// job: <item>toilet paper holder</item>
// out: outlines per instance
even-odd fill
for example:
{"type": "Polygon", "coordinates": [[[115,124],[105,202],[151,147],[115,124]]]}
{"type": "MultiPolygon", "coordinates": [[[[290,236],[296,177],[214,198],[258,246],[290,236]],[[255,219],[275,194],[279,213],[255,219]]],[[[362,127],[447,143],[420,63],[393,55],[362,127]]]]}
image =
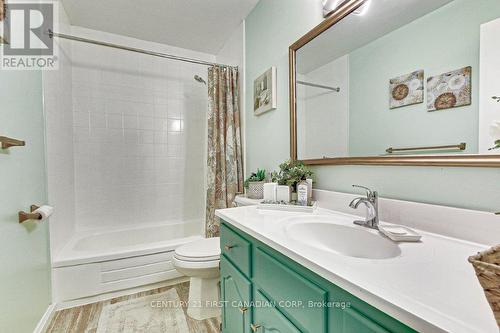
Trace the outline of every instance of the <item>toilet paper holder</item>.
{"type": "Polygon", "coordinates": [[[19,223],[22,223],[28,220],[40,220],[42,219],[42,215],[39,213],[32,213],[36,210],[41,207],[35,205],[31,205],[30,208],[30,213],[25,212],[23,211],[19,211],[18,215],[19,217],[19,223]]]}

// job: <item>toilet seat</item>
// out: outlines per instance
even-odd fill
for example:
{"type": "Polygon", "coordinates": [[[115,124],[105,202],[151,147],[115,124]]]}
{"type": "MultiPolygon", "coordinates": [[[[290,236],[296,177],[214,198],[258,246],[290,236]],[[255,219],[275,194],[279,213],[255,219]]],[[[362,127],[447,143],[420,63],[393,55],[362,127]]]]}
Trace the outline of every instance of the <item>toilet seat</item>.
{"type": "Polygon", "coordinates": [[[218,264],[220,257],[221,252],[220,247],[220,237],[214,237],[216,238],[201,239],[184,245],[177,248],[175,252],[174,256],[178,261],[194,263],[205,263],[209,266],[215,262],[218,264]]]}
{"type": "Polygon", "coordinates": [[[218,268],[220,260],[219,259],[215,260],[207,261],[189,261],[177,258],[175,255],[172,260],[173,260],[173,263],[176,268],[187,269],[194,269],[198,270],[207,269],[218,268]]]}

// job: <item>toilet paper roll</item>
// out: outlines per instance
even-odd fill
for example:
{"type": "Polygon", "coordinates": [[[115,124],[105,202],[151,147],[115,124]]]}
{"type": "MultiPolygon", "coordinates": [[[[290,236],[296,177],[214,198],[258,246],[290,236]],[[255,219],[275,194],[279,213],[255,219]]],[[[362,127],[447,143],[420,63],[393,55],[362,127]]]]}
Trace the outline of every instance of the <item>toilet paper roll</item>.
{"type": "Polygon", "coordinates": [[[42,221],[48,218],[53,214],[54,208],[50,206],[46,205],[44,205],[33,211],[33,213],[37,213],[41,215],[41,219],[42,221]]]}

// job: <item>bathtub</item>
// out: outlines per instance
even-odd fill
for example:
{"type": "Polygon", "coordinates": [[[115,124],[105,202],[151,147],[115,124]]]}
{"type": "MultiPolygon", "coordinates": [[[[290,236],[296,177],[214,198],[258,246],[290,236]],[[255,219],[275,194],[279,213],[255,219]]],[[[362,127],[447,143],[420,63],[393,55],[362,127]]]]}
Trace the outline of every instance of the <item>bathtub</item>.
{"type": "Polygon", "coordinates": [[[172,256],[177,247],[201,238],[202,227],[202,221],[192,221],[173,224],[151,225],[133,228],[90,230],[75,234],[52,261],[53,293],[54,301],[59,302],[72,300],[164,281],[181,277],[172,264],[172,256]]]}

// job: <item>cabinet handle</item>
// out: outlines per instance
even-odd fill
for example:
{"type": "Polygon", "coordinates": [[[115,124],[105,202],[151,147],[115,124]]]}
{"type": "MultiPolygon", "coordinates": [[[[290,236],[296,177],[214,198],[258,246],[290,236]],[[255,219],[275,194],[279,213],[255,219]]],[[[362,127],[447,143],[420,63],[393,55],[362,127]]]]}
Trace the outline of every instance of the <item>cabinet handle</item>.
{"type": "Polygon", "coordinates": [[[229,251],[236,246],[233,245],[225,245],[224,248],[226,251],[229,251]]]}
{"type": "Polygon", "coordinates": [[[248,308],[246,307],[240,307],[239,309],[242,314],[246,313],[248,310],[248,308]]]}
{"type": "Polygon", "coordinates": [[[252,331],[255,332],[257,332],[261,326],[262,325],[257,325],[251,324],[250,326],[252,331]]]}

